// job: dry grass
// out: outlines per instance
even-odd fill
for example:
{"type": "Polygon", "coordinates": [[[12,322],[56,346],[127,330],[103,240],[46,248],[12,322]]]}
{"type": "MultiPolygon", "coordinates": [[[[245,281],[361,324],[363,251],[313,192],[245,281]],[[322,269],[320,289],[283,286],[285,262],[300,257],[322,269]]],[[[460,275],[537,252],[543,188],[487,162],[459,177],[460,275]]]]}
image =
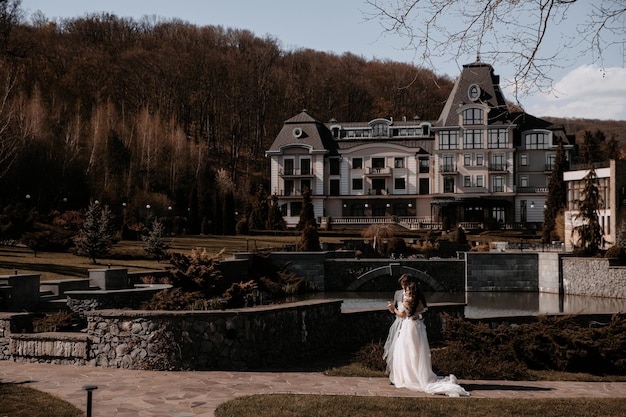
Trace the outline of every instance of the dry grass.
{"type": "Polygon", "coordinates": [[[28,387],[23,385],[4,383],[0,383],[0,416],[15,417],[74,417],[85,416],[84,412],[70,404],[51,395],[28,387]]]}
{"type": "Polygon", "coordinates": [[[238,398],[220,405],[215,413],[215,417],[236,417],[245,416],[268,417],[299,417],[303,416],[332,417],[338,416],[347,417],[443,417],[447,416],[486,417],[520,416],[529,417],[623,417],[623,399],[485,399],[463,398],[456,399],[440,398],[401,398],[342,396],[277,394],[275,395],[256,395],[238,398]]]}
{"type": "MultiPolygon", "coordinates": [[[[55,252],[39,252],[36,257],[33,252],[24,247],[0,246],[0,275],[14,274],[16,270],[21,274],[41,274],[41,281],[74,278],[84,278],[88,276],[88,270],[106,266],[127,268],[131,271],[151,269],[162,269],[170,264],[166,261],[159,262],[149,259],[143,250],[144,243],[140,241],[121,241],[113,247],[111,254],[108,258],[98,259],[96,264],[87,258],[74,255],[68,252],[59,253],[55,252]]],[[[189,254],[193,248],[204,248],[210,253],[217,253],[224,248],[224,257],[229,257],[234,253],[269,248],[281,249],[286,245],[294,243],[296,238],[292,236],[261,236],[257,237],[243,236],[175,236],[170,241],[170,252],[179,252],[189,254]]]]}

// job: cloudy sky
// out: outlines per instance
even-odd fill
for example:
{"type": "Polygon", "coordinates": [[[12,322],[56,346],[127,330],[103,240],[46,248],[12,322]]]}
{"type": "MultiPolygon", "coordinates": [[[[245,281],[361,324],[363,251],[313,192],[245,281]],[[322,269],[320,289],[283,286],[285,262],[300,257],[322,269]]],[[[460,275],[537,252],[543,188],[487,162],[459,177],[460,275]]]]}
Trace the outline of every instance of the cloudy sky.
{"type": "MultiPolygon", "coordinates": [[[[177,18],[198,25],[220,25],[226,28],[247,29],[261,37],[268,35],[278,40],[284,50],[306,48],[338,54],[349,52],[370,59],[389,60],[414,63],[412,53],[403,49],[406,39],[383,34],[380,22],[366,20],[364,12],[369,9],[363,0],[274,0],[270,1],[250,0],[89,0],[22,0],[22,6],[27,16],[39,10],[50,19],[77,17],[94,12],[110,12],[122,17],[140,18],[147,15],[166,19],[177,18]]],[[[550,75],[555,81],[555,93],[536,93],[519,99],[527,112],[540,117],[552,116],[559,117],[626,120],[626,71],[625,67],[626,33],[623,38],[611,40],[616,43],[605,51],[605,60],[602,69],[590,56],[580,55],[574,50],[566,67],[554,70],[550,75]]],[[[462,64],[475,61],[475,57],[468,56],[466,62],[435,62],[437,74],[453,77],[458,75],[462,64]]],[[[510,68],[499,66],[497,62],[490,62],[504,82],[512,72],[510,68]]],[[[512,100],[513,95],[505,90],[508,98],[512,100]]]]}

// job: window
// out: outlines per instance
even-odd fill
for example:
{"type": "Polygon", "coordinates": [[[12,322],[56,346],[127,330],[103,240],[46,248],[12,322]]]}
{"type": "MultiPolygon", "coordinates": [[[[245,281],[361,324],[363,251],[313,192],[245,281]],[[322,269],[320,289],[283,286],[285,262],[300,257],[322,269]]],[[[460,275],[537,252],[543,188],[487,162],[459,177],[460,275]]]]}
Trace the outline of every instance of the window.
{"type": "Polygon", "coordinates": [[[340,195],[340,180],[338,179],[331,179],[329,183],[329,187],[330,195],[332,196],[336,196],[340,195]]]}
{"type": "Polygon", "coordinates": [[[312,193],[313,191],[311,187],[311,181],[307,179],[308,180],[301,180],[301,192],[304,192],[306,189],[311,190],[312,193]]]}
{"type": "Polygon", "coordinates": [[[302,202],[292,202],[290,203],[291,207],[291,216],[299,216],[302,210],[302,202]]]}
{"type": "Polygon", "coordinates": [[[372,206],[372,216],[377,217],[382,217],[386,216],[386,208],[385,204],[381,203],[374,203],[372,206]]]}
{"type": "Polygon", "coordinates": [[[350,215],[354,217],[364,217],[365,215],[365,209],[363,205],[361,204],[351,204],[350,207],[350,215]]]}
{"type": "Polygon", "coordinates": [[[353,179],[352,180],[352,189],[355,190],[363,190],[363,179],[361,178],[355,178],[353,179]]]}
{"type": "Polygon", "coordinates": [[[484,187],[484,179],[483,175],[477,175],[476,178],[476,187],[484,187]]]}
{"type": "Polygon", "coordinates": [[[429,194],[430,190],[429,189],[429,179],[427,178],[420,178],[419,181],[419,194],[421,195],[425,195],[429,194]]]}
{"type": "Polygon", "coordinates": [[[372,168],[384,168],[385,166],[385,158],[372,158],[372,168]]]}
{"type": "Polygon", "coordinates": [[[443,182],[444,189],[444,193],[453,193],[454,191],[454,177],[444,177],[443,182]]]}
{"type": "Polygon", "coordinates": [[[422,135],[424,136],[428,136],[430,134],[430,130],[429,125],[423,125],[422,128],[422,135]]]}
{"type": "Polygon", "coordinates": [[[385,123],[378,123],[372,126],[373,137],[377,137],[384,136],[388,136],[388,125],[385,123]]]}
{"type": "Polygon", "coordinates": [[[301,171],[301,175],[310,175],[311,173],[311,160],[309,159],[302,159],[300,162],[301,171]]]}
{"type": "Polygon", "coordinates": [[[384,178],[376,178],[372,180],[372,188],[374,189],[374,193],[377,195],[382,195],[387,192],[386,191],[386,182],[384,178]]]}
{"type": "Polygon", "coordinates": [[[508,137],[508,129],[490,129],[488,132],[488,148],[509,148],[508,137]]]}
{"type": "Polygon", "coordinates": [[[502,176],[494,176],[493,179],[493,187],[492,191],[495,192],[504,192],[504,177],[502,176]]]}
{"type": "Polygon", "coordinates": [[[294,181],[292,180],[285,180],[284,183],[284,194],[285,196],[289,196],[293,194],[294,190],[294,181]]]}
{"type": "Polygon", "coordinates": [[[427,158],[419,158],[419,173],[428,173],[429,171],[429,159],[427,158]]]}
{"type": "Polygon", "coordinates": [[[505,211],[503,207],[496,207],[492,208],[492,217],[498,222],[504,222],[505,220],[505,211]]]}
{"type": "Polygon", "coordinates": [[[280,212],[283,217],[286,217],[288,213],[288,204],[281,204],[279,208],[280,212]]]}
{"type": "Polygon", "coordinates": [[[525,175],[520,177],[520,187],[528,187],[528,176],[525,175]]]}
{"type": "Polygon", "coordinates": [[[520,157],[520,165],[523,166],[528,166],[528,154],[521,154],[520,157]]]}
{"type": "Polygon", "coordinates": [[[554,154],[550,154],[546,155],[546,162],[545,171],[552,171],[553,168],[555,163],[556,157],[556,155],[554,154]]]}
{"type": "Polygon", "coordinates": [[[442,171],[445,172],[454,172],[456,171],[455,162],[455,157],[452,153],[447,155],[443,155],[443,164],[442,171]]]}
{"type": "Polygon", "coordinates": [[[463,111],[463,125],[480,125],[484,123],[483,118],[483,109],[477,108],[471,108],[463,111]]]}
{"type": "Polygon", "coordinates": [[[340,163],[339,159],[335,158],[329,160],[330,164],[330,175],[339,175],[340,173],[340,163]]]}
{"type": "Polygon", "coordinates": [[[547,133],[536,132],[534,133],[530,133],[526,134],[525,139],[525,143],[526,149],[548,149],[550,145],[550,135],[547,133]]]}
{"type": "Polygon", "coordinates": [[[406,187],[406,182],[405,178],[402,177],[401,179],[400,177],[394,179],[394,188],[398,190],[404,190],[406,187]]]}
{"type": "Polygon", "coordinates": [[[352,168],[355,169],[362,169],[363,165],[363,161],[362,158],[353,158],[352,161],[352,168]]]}
{"type": "Polygon", "coordinates": [[[463,177],[464,181],[464,187],[471,187],[471,176],[467,175],[466,175],[463,177]]]}
{"type": "Polygon", "coordinates": [[[287,175],[293,175],[294,173],[294,160],[292,159],[285,159],[284,162],[284,174],[287,175]]]}
{"type": "Polygon", "coordinates": [[[479,166],[483,166],[484,162],[484,155],[482,154],[476,154],[476,165],[479,166]]]}
{"type": "Polygon", "coordinates": [[[403,157],[398,157],[394,158],[394,168],[405,168],[405,158],[403,157]]]}
{"type": "Polygon", "coordinates": [[[507,168],[505,158],[505,154],[494,154],[492,157],[492,162],[490,166],[490,170],[495,171],[505,171],[507,168]]]}
{"type": "Polygon", "coordinates": [[[464,166],[470,166],[471,164],[471,154],[464,154],[464,166]]]}
{"type": "Polygon", "coordinates": [[[464,131],[464,149],[480,149],[483,147],[482,140],[482,130],[473,129],[464,131]]]}
{"type": "Polygon", "coordinates": [[[445,150],[458,149],[458,131],[440,131],[439,136],[439,150],[445,150]]]}

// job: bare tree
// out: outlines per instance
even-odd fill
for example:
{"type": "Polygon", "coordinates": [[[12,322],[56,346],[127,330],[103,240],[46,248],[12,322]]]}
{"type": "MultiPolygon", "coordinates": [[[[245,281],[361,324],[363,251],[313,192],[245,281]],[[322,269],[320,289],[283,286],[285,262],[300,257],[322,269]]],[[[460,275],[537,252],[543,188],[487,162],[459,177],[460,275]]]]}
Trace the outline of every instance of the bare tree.
{"type": "Polygon", "coordinates": [[[512,80],[516,97],[537,89],[541,91],[552,90],[553,81],[549,75],[552,68],[567,65],[565,54],[574,49],[584,52],[591,52],[598,63],[603,64],[603,53],[613,42],[609,36],[615,33],[622,42],[624,30],[623,18],[626,11],[626,1],[619,0],[365,0],[371,9],[365,13],[367,19],[380,19],[384,33],[397,34],[407,39],[405,49],[415,51],[415,57],[433,68],[432,58],[447,57],[452,61],[466,60],[468,56],[480,55],[490,61],[496,61],[501,65],[511,64],[516,68],[512,80]],[[580,26],[570,22],[574,13],[583,13],[587,18],[580,26]],[[549,40],[560,39],[559,44],[553,48],[547,44],[549,40]]]}

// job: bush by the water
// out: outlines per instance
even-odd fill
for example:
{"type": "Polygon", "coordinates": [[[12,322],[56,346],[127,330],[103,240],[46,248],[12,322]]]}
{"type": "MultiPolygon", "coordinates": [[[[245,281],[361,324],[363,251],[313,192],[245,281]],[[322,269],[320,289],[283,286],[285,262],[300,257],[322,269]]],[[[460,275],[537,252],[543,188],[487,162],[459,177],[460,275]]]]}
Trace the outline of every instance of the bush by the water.
{"type": "MultiPolygon", "coordinates": [[[[446,316],[446,344],[432,349],[432,363],[434,372],[440,375],[452,373],[462,379],[494,379],[525,380],[532,379],[529,370],[543,370],[582,373],[597,375],[626,375],[626,314],[617,314],[607,323],[590,322],[586,323],[574,316],[553,317],[539,316],[536,322],[517,325],[494,325],[446,316]]],[[[385,363],[382,359],[382,342],[377,342],[363,347],[355,356],[355,360],[366,368],[381,371],[385,371],[385,363]]]]}

